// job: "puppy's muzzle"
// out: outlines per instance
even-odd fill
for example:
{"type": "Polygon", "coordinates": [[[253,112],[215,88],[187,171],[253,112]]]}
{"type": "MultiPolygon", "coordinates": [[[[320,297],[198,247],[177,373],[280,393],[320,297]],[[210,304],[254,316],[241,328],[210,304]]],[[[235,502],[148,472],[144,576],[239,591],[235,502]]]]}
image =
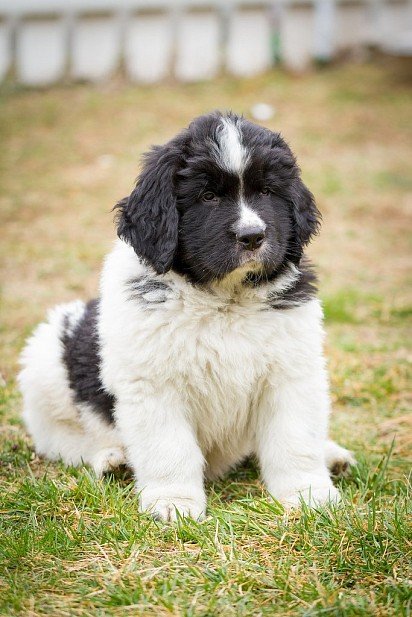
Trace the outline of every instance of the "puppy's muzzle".
{"type": "Polygon", "coordinates": [[[250,251],[254,251],[261,247],[264,241],[265,237],[265,232],[262,226],[252,226],[243,228],[236,233],[236,239],[243,249],[250,251]]]}

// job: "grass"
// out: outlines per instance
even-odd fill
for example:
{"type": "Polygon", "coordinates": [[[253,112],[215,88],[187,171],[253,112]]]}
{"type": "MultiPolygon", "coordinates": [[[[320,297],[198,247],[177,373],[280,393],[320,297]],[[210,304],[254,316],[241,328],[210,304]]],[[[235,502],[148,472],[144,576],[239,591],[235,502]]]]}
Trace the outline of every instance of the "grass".
{"type": "Polygon", "coordinates": [[[411,322],[409,261],[411,189],[410,174],[410,85],[398,76],[395,65],[373,64],[340,67],[297,78],[279,72],[249,80],[220,79],[206,84],[136,88],[117,82],[105,87],[80,86],[40,92],[11,90],[0,93],[1,169],[0,207],[2,220],[0,255],[2,266],[1,342],[0,523],[0,616],[106,616],[135,615],[258,616],[263,615],[392,616],[411,615],[411,498],[409,481],[412,426],[408,390],[412,354],[408,339],[411,322]],[[19,419],[20,398],[15,385],[18,354],[28,333],[54,302],[95,295],[100,264],[114,237],[110,208],[128,192],[138,169],[138,157],[149,144],[164,141],[197,114],[216,107],[246,112],[259,100],[274,104],[277,113],[269,125],[282,131],[299,158],[305,179],[315,194],[324,217],[323,231],[310,250],[318,266],[325,311],[334,412],[331,421],[331,434],[354,451],[360,463],[351,476],[339,482],[344,498],[341,507],[286,515],[278,504],[268,501],[253,461],[208,488],[208,519],[202,523],[184,520],[168,527],[138,513],[132,481],[126,473],[97,482],[87,469],[69,469],[37,459],[19,419]]]}

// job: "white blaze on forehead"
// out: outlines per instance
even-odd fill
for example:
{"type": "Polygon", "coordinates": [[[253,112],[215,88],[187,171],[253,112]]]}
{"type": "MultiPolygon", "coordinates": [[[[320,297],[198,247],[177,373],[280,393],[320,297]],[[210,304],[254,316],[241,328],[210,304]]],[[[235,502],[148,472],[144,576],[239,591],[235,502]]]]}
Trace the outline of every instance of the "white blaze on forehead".
{"type": "Polygon", "coordinates": [[[219,158],[225,169],[239,174],[243,171],[247,161],[247,152],[242,143],[240,129],[237,123],[229,118],[223,118],[221,122],[221,126],[218,132],[219,152],[219,158]]]}
{"type": "Polygon", "coordinates": [[[222,118],[220,127],[217,135],[219,146],[219,163],[227,170],[238,174],[240,178],[239,197],[239,217],[233,229],[237,233],[241,233],[245,230],[252,227],[257,228],[264,232],[266,228],[266,225],[260,216],[251,208],[245,203],[243,195],[243,181],[242,174],[248,161],[249,156],[247,150],[242,143],[242,137],[239,123],[229,117],[222,118]]]}

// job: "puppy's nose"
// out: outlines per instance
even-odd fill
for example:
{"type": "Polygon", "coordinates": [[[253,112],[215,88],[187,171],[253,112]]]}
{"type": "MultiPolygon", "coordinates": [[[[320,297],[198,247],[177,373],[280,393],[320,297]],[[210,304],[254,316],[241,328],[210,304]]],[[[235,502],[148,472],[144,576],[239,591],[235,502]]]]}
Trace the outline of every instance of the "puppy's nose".
{"type": "Polygon", "coordinates": [[[261,227],[254,226],[242,229],[236,234],[236,238],[239,243],[247,250],[255,250],[259,248],[262,244],[265,238],[265,234],[261,227]]]}

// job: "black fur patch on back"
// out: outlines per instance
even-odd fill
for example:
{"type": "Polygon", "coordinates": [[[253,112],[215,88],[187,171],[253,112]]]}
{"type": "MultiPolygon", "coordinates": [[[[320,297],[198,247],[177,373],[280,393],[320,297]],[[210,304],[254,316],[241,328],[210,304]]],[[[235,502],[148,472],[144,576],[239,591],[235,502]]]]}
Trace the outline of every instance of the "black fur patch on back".
{"type": "Polygon", "coordinates": [[[317,276],[309,262],[305,261],[300,264],[299,270],[300,274],[296,281],[287,290],[280,292],[268,292],[267,301],[271,308],[279,310],[283,310],[290,309],[303,304],[309,301],[315,297],[317,293],[317,276]]]}
{"type": "Polygon", "coordinates": [[[94,299],[87,304],[80,320],[71,332],[69,325],[69,318],[66,317],[62,340],[64,348],[63,358],[67,371],[70,388],[73,392],[75,402],[87,404],[106,421],[110,424],[114,422],[113,410],[115,401],[114,396],[105,390],[100,378],[100,359],[99,341],[97,328],[98,310],[99,299],[94,299]]]}

